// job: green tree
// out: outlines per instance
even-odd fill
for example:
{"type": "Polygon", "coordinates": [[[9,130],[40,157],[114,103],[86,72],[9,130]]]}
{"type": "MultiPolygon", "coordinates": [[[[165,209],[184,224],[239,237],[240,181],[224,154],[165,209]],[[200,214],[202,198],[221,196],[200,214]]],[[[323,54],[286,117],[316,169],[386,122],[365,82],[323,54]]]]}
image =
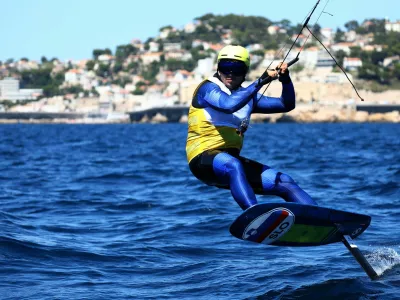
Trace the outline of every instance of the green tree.
{"type": "Polygon", "coordinates": [[[291,68],[291,72],[296,73],[300,72],[304,69],[304,65],[302,64],[296,64],[292,67],[291,68]]]}
{"type": "Polygon", "coordinates": [[[292,26],[291,25],[291,21],[287,19],[284,19],[276,23],[276,25],[286,30],[287,31],[289,31],[290,30],[292,26]]]}
{"type": "Polygon", "coordinates": [[[138,74],[140,70],[140,66],[138,62],[132,62],[130,63],[129,63],[127,67],[127,71],[133,74],[138,74]]]}
{"type": "Polygon", "coordinates": [[[369,32],[376,33],[385,33],[385,20],[383,19],[374,19],[376,18],[368,20],[373,23],[369,27],[369,32]]]}
{"type": "Polygon", "coordinates": [[[350,57],[361,57],[362,50],[361,47],[357,46],[353,47],[350,47],[350,57]]]}
{"type": "Polygon", "coordinates": [[[134,95],[143,95],[145,92],[145,90],[142,90],[137,88],[131,93],[134,95]]]}
{"type": "Polygon", "coordinates": [[[201,59],[205,59],[203,58],[209,57],[209,53],[208,53],[203,50],[204,48],[203,46],[199,46],[195,48],[192,48],[190,51],[190,52],[192,56],[192,59],[196,61],[200,60],[201,59]]]}
{"type": "Polygon", "coordinates": [[[385,50],[387,51],[387,55],[390,56],[400,55],[400,33],[391,31],[391,32],[380,33],[374,34],[374,42],[375,44],[384,45],[386,46],[385,50]]]}
{"type": "Polygon", "coordinates": [[[162,51],[160,52],[164,51],[164,43],[161,41],[159,41],[159,51],[162,51]]]}
{"type": "Polygon", "coordinates": [[[104,78],[108,77],[110,75],[109,66],[106,64],[100,63],[98,69],[96,71],[96,75],[104,78]]]}
{"type": "Polygon", "coordinates": [[[123,63],[120,61],[116,61],[114,65],[112,71],[114,72],[112,73],[117,73],[123,70],[123,63]]]}
{"type": "Polygon", "coordinates": [[[52,84],[56,86],[58,86],[62,85],[65,79],[65,72],[59,72],[54,74],[53,75],[52,80],[52,84]]]}
{"type": "Polygon", "coordinates": [[[110,49],[108,48],[104,49],[94,49],[92,53],[94,61],[95,60],[97,60],[99,56],[105,54],[112,55],[112,53],[110,49]]]}
{"type": "Polygon", "coordinates": [[[113,84],[116,84],[122,87],[125,87],[125,85],[131,83],[132,81],[130,77],[128,76],[124,76],[120,78],[119,78],[113,82],[115,83],[113,84]]]}
{"type": "Polygon", "coordinates": [[[92,60],[88,60],[86,64],[86,68],[88,71],[93,70],[96,63],[96,62],[92,60]]]}
{"type": "Polygon", "coordinates": [[[197,37],[199,39],[208,41],[212,43],[216,43],[221,41],[221,38],[219,34],[215,31],[210,31],[205,25],[201,25],[197,27],[196,27],[195,31],[193,34],[193,36],[197,37]]]}
{"type": "Polygon", "coordinates": [[[130,44],[125,44],[127,45],[123,45],[117,46],[115,54],[116,58],[116,60],[124,60],[131,55],[133,55],[137,53],[138,51],[138,49],[132,45],[130,44]]]}
{"type": "Polygon", "coordinates": [[[287,32],[290,38],[293,35],[297,35],[301,30],[304,34],[303,26],[304,25],[299,23],[296,25],[291,27],[287,32]]]}
{"type": "Polygon", "coordinates": [[[335,57],[338,62],[339,65],[342,66],[343,66],[343,62],[345,57],[347,56],[346,52],[342,50],[337,50],[339,51],[335,52],[335,57]]]}
{"type": "Polygon", "coordinates": [[[312,31],[317,38],[320,39],[322,38],[321,29],[321,27],[318,23],[316,24],[312,27],[312,31]]]}
{"type": "Polygon", "coordinates": [[[166,25],[168,26],[164,26],[159,29],[159,32],[161,32],[167,29],[172,29],[174,28],[170,25],[166,25]]]}
{"type": "Polygon", "coordinates": [[[79,94],[80,92],[84,92],[84,90],[81,85],[77,84],[79,85],[74,85],[67,87],[64,88],[60,90],[60,93],[65,95],[66,94],[79,94]]]}
{"type": "Polygon", "coordinates": [[[52,80],[51,73],[52,69],[50,68],[41,68],[37,69],[25,70],[20,73],[20,84],[22,88],[39,88],[52,84],[52,80]]]}
{"type": "Polygon", "coordinates": [[[192,49],[192,39],[189,38],[189,39],[184,40],[182,43],[182,48],[189,51],[192,49]]]}
{"type": "Polygon", "coordinates": [[[381,67],[370,62],[363,62],[363,66],[358,69],[358,77],[362,79],[370,80],[379,82],[379,83],[387,85],[390,84],[391,76],[390,72],[387,70],[381,67]]]}
{"type": "Polygon", "coordinates": [[[343,31],[339,28],[337,28],[334,38],[334,42],[337,43],[346,41],[345,40],[345,36],[343,31]]]}
{"type": "Polygon", "coordinates": [[[151,81],[152,83],[155,82],[155,78],[156,76],[159,72],[160,66],[158,62],[154,61],[149,65],[148,65],[142,73],[144,79],[147,80],[151,81]]]}
{"type": "Polygon", "coordinates": [[[383,61],[387,56],[387,55],[386,51],[372,51],[374,52],[370,53],[370,59],[373,64],[378,65],[382,63],[383,61]]]}
{"type": "Polygon", "coordinates": [[[146,88],[147,84],[145,82],[141,81],[140,81],[136,83],[136,89],[131,93],[134,95],[142,95],[146,92],[146,88]]]}
{"type": "Polygon", "coordinates": [[[98,91],[94,88],[96,87],[92,87],[92,88],[90,92],[96,97],[100,96],[99,95],[98,91]]]}
{"type": "Polygon", "coordinates": [[[42,88],[44,96],[49,97],[61,94],[60,93],[59,86],[64,82],[65,74],[64,72],[59,72],[54,74],[51,67],[43,67],[38,69],[25,70],[20,73],[20,82],[21,88],[42,88]]]}
{"type": "Polygon", "coordinates": [[[394,64],[394,68],[393,73],[394,77],[398,80],[400,80],[400,62],[398,62],[394,64]]]}
{"type": "Polygon", "coordinates": [[[193,60],[185,61],[173,59],[167,59],[165,63],[167,70],[174,71],[180,70],[183,69],[189,71],[191,71],[196,67],[197,63],[198,62],[193,60]]]}
{"type": "Polygon", "coordinates": [[[352,20],[348,22],[344,25],[347,30],[350,31],[355,31],[359,26],[358,21],[354,20],[352,20]]]}

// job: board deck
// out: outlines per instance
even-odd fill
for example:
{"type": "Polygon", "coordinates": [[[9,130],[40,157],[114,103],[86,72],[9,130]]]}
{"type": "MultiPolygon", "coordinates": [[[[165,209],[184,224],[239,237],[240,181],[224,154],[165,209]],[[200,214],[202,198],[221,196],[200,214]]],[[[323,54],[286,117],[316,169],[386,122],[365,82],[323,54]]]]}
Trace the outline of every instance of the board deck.
{"type": "Polygon", "coordinates": [[[362,234],[369,225],[371,221],[371,216],[316,206],[293,203],[264,203],[253,206],[246,210],[231,224],[230,229],[231,234],[240,239],[258,243],[280,246],[315,246],[329,244],[338,242],[342,242],[344,235],[349,236],[353,239],[362,234]]]}

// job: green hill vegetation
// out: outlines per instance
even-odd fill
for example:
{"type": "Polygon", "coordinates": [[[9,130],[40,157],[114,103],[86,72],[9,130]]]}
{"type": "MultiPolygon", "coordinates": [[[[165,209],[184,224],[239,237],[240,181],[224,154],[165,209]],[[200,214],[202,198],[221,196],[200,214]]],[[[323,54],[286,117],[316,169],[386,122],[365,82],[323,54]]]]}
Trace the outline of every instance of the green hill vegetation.
{"type": "MultiPolygon", "coordinates": [[[[149,38],[144,44],[144,52],[131,44],[117,46],[114,52],[110,49],[93,49],[92,58],[86,63],[86,70],[92,70],[100,79],[103,84],[117,84],[122,86],[131,81],[130,75],[142,75],[144,80],[138,84],[135,94],[142,94],[146,89],[142,87],[156,83],[156,77],[160,69],[174,71],[181,69],[191,71],[195,68],[199,59],[209,57],[214,51],[209,48],[206,52],[202,46],[192,47],[193,41],[200,40],[215,44],[223,42],[225,34],[229,33],[233,43],[245,46],[256,44],[261,44],[265,50],[259,50],[253,54],[262,55],[264,51],[271,49],[276,50],[281,48],[283,44],[291,44],[291,36],[298,33],[301,28],[302,24],[293,24],[287,19],[275,22],[263,17],[235,15],[234,14],[222,15],[207,14],[195,19],[199,24],[193,32],[187,33],[183,30],[171,30],[166,38],[149,38]],[[183,49],[191,54],[192,58],[188,60],[167,59],[162,55],[160,61],[156,61],[146,66],[141,62],[140,55],[149,50],[151,41],[159,44],[159,51],[163,52],[166,43],[179,43],[183,49]],[[101,62],[98,58],[104,54],[114,55],[115,59],[112,63],[101,62]],[[269,34],[268,29],[271,25],[275,25],[282,29],[275,34],[269,34]],[[139,56],[137,60],[129,59],[133,56],[139,56]]],[[[400,64],[398,60],[385,68],[382,63],[385,58],[400,55],[400,32],[386,32],[384,19],[370,19],[364,21],[361,25],[356,21],[349,21],[344,26],[345,30],[337,28],[334,38],[335,42],[344,42],[346,31],[355,31],[358,36],[368,36],[372,38],[371,45],[382,45],[382,50],[364,51],[359,47],[352,47],[349,56],[343,51],[339,51],[334,54],[341,63],[346,56],[362,58],[363,66],[353,73],[357,78],[374,82],[391,88],[399,86],[400,74],[400,64]]],[[[19,76],[23,88],[43,88],[45,97],[69,93],[89,92],[83,90],[81,86],[61,88],[65,72],[73,68],[71,63],[61,70],[54,71],[54,59],[48,60],[44,56],[38,69],[31,69],[19,71],[15,68],[7,67],[10,75],[19,76]]],[[[315,35],[320,36],[321,27],[317,24],[312,28],[315,35]]],[[[174,29],[170,26],[164,26],[159,30],[174,29]]],[[[314,46],[314,42],[309,42],[305,47],[314,46]]],[[[11,60],[0,64],[8,66],[11,60]]]]}

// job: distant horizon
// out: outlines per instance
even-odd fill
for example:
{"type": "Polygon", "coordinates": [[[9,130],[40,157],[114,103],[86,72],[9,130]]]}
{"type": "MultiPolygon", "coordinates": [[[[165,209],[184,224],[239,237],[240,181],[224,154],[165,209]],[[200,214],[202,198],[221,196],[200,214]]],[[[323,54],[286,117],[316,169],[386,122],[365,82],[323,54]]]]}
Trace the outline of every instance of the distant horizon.
{"type": "MultiPolygon", "coordinates": [[[[206,14],[223,15],[231,14],[263,17],[275,22],[285,19],[291,20],[292,25],[302,23],[315,4],[317,0],[305,0],[299,3],[295,0],[287,0],[286,10],[282,10],[280,3],[273,2],[266,4],[261,0],[254,0],[251,6],[242,6],[234,4],[227,5],[227,1],[217,2],[206,0],[200,3],[194,3],[189,6],[182,6],[182,2],[177,0],[171,0],[167,3],[142,2],[138,4],[127,0],[115,0],[112,5],[105,1],[88,0],[80,2],[79,0],[60,1],[42,0],[16,0],[3,3],[4,13],[0,21],[1,34],[0,61],[4,62],[10,59],[18,60],[25,58],[39,62],[44,55],[48,60],[56,58],[61,61],[91,59],[93,50],[108,48],[114,53],[117,46],[130,43],[134,39],[138,39],[144,42],[149,38],[155,38],[159,33],[159,29],[168,25],[181,29],[187,24],[206,14]]],[[[313,26],[319,17],[318,23],[322,28],[343,29],[346,22],[355,20],[361,23],[366,19],[383,19],[388,18],[392,22],[400,19],[399,9],[393,9],[400,6],[398,0],[383,0],[377,6],[375,1],[355,0],[351,1],[337,0],[321,0],[309,23],[313,26]],[[326,4],[325,13],[321,13],[326,4]]]]}

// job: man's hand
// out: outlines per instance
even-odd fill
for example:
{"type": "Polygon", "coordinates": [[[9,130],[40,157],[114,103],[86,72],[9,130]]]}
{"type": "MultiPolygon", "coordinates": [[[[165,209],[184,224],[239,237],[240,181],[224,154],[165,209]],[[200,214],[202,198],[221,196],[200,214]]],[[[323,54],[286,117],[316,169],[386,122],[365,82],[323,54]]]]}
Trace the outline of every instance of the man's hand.
{"type": "Polygon", "coordinates": [[[259,79],[258,84],[259,85],[264,85],[269,83],[274,80],[279,78],[279,80],[283,83],[290,83],[291,81],[289,76],[289,72],[287,63],[281,61],[275,69],[269,69],[265,70],[265,71],[259,79]]]}
{"type": "Polygon", "coordinates": [[[281,76],[284,75],[282,76],[288,75],[289,72],[287,63],[283,62],[282,62],[278,64],[277,68],[279,72],[280,77],[281,76]]]}
{"type": "Polygon", "coordinates": [[[289,74],[289,71],[287,63],[283,62],[281,62],[280,64],[279,62],[277,69],[278,69],[279,79],[282,83],[290,83],[291,81],[289,74]]]}
{"type": "Polygon", "coordinates": [[[274,79],[276,79],[278,76],[278,71],[273,69],[267,69],[266,71],[269,77],[270,77],[274,79]]]}

